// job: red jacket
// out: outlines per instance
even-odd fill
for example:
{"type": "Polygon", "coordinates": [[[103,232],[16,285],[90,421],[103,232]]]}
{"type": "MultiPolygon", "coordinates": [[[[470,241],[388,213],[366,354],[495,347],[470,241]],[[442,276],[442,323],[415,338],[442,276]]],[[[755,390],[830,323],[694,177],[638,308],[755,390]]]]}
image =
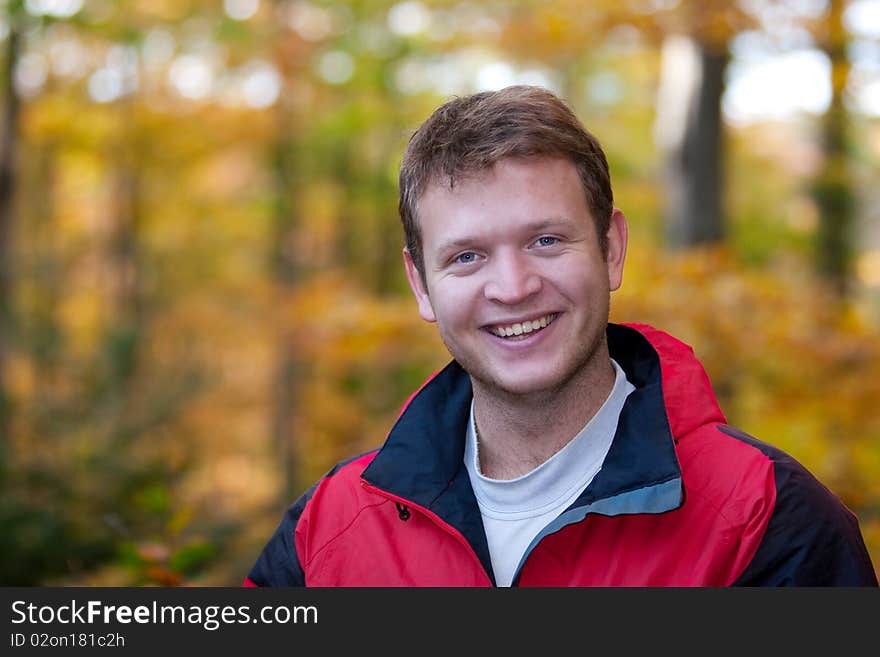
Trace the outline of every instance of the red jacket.
{"type": "MultiPolygon", "coordinates": [[[[614,441],[600,472],[574,503],[536,537],[524,556],[513,583],[520,586],[658,586],[877,585],[877,579],[853,512],[789,455],[726,425],[705,372],[687,345],[646,325],[608,325],[609,350],[635,388],[623,408],[614,441]]],[[[482,521],[462,458],[472,391],[468,375],[453,361],[413,395],[381,448],[337,465],[290,507],[244,582],[248,586],[493,586],[494,578],[482,521]]]]}

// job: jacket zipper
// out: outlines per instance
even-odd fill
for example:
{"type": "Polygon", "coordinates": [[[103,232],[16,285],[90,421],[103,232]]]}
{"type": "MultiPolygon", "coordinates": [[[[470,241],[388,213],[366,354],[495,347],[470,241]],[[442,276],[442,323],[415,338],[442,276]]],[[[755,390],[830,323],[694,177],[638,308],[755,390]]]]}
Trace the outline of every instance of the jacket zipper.
{"type": "Polygon", "coordinates": [[[366,490],[418,511],[427,517],[444,531],[449,534],[454,538],[463,546],[485,576],[488,584],[492,586],[491,580],[473,548],[463,535],[445,522],[437,515],[425,508],[419,505],[413,504],[410,500],[391,494],[384,490],[376,487],[365,480],[361,478],[361,484],[366,490]]]}

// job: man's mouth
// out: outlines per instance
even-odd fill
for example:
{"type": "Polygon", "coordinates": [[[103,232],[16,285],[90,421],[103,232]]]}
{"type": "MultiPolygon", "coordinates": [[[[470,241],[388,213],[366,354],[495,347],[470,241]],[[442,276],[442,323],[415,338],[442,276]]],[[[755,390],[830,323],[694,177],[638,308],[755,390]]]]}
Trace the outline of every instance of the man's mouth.
{"type": "Polygon", "coordinates": [[[516,323],[502,325],[498,324],[485,327],[489,332],[498,337],[507,338],[518,336],[531,333],[542,330],[555,320],[559,313],[553,313],[534,319],[516,323]]]}

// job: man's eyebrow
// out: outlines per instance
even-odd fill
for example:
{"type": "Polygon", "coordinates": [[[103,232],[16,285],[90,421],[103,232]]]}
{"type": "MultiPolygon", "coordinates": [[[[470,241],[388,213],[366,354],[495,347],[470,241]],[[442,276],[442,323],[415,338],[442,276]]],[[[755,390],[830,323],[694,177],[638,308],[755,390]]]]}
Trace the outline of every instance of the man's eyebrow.
{"type": "Polygon", "coordinates": [[[444,253],[471,246],[476,241],[475,238],[467,237],[447,241],[440,244],[437,249],[437,253],[444,253]]]}
{"type": "Polygon", "coordinates": [[[565,217],[557,216],[544,218],[525,225],[524,228],[530,232],[541,232],[546,230],[570,225],[571,221],[565,217]]]}

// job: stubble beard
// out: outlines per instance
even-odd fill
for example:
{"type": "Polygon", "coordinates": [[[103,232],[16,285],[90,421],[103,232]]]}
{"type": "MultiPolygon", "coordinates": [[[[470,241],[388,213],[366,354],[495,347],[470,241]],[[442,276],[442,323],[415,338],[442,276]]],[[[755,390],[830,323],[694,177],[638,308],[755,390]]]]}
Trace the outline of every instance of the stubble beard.
{"type": "Polygon", "coordinates": [[[523,391],[512,389],[502,380],[492,372],[490,367],[486,367],[478,356],[462,353],[456,353],[442,328],[438,326],[441,338],[450,354],[470,376],[475,394],[485,398],[496,399],[500,404],[518,407],[548,408],[571,399],[575,400],[589,393],[589,388],[598,375],[600,368],[609,367],[606,329],[608,321],[607,312],[605,321],[599,324],[591,334],[584,337],[584,342],[577,351],[570,355],[571,366],[566,368],[564,364],[562,376],[551,384],[540,388],[523,391]]]}

